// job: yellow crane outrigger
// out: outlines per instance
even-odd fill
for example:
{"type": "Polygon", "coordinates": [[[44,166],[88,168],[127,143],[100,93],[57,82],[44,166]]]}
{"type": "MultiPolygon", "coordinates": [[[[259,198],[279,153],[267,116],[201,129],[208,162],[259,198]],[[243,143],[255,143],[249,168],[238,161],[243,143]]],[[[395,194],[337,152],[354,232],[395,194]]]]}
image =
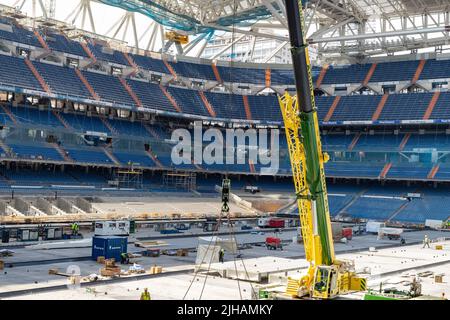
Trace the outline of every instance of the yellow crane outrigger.
{"type": "Polygon", "coordinates": [[[366,287],[366,279],[356,275],[353,261],[339,261],[335,259],[334,247],[332,236],[324,169],[324,163],[328,161],[328,155],[322,152],[317,112],[315,105],[308,48],[304,33],[304,22],[301,4],[301,0],[285,0],[292,57],[294,70],[297,95],[292,97],[287,92],[279,98],[285,128],[294,184],[298,202],[302,236],[307,260],[310,264],[307,273],[300,279],[289,278],[286,294],[299,297],[308,296],[314,298],[327,299],[351,291],[364,291],[366,287]]]}

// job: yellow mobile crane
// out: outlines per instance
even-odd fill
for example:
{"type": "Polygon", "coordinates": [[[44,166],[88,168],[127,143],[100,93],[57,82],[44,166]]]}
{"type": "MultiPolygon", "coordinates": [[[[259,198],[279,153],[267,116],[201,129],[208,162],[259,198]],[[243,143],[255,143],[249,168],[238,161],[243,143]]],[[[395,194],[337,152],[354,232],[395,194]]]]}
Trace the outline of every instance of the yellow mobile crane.
{"type": "Polygon", "coordinates": [[[307,274],[300,279],[289,278],[286,294],[299,297],[308,296],[314,298],[327,299],[351,291],[364,291],[366,287],[366,279],[357,276],[354,270],[354,265],[352,261],[339,261],[335,259],[324,170],[324,164],[329,158],[327,154],[322,152],[317,114],[315,106],[310,64],[307,44],[303,30],[304,23],[301,5],[301,0],[285,0],[297,95],[292,97],[286,92],[279,100],[284,122],[290,159],[300,215],[301,231],[307,260],[310,264],[307,274]]]}

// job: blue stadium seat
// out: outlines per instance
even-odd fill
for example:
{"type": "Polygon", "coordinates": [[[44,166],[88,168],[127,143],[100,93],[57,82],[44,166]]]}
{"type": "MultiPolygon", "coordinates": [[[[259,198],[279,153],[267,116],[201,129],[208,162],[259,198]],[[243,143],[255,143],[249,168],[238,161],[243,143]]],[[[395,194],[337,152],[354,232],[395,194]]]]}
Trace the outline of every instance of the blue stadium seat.
{"type": "Polygon", "coordinates": [[[118,79],[119,78],[109,75],[101,74],[96,72],[82,71],[84,76],[93,88],[96,93],[100,96],[102,100],[125,105],[132,106],[135,104],[133,100],[118,79]]]}
{"type": "Polygon", "coordinates": [[[117,64],[127,66],[129,66],[129,64],[122,52],[121,52],[104,47],[102,45],[98,44],[92,44],[92,43],[88,41],[87,45],[91,51],[97,59],[117,64]]]}
{"type": "Polygon", "coordinates": [[[242,95],[234,94],[217,93],[209,92],[205,92],[206,97],[213,107],[216,112],[218,118],[233,119],[246,119],[245,109],[243,100],[242,95]]]}
{"type": "Polygon", "coordinates": [[[428,174],[432,168],[432,165],[427,166],[423,165],[423,166],[417,163],[412,163],[410,164],[394,164],[390,169],[387,174],[386,178],[396,178],[419,179],[426,179],[428,174]]]}
{"type": "Polygon", "coordinates": [[[136,121],[132,122],[128,120],[112,119],[108,119],[108,121],[113,127],[120,135],[125,135],[135,137],[143,137],[147,138],[151,136],[148,132],[140,121],[136,121]]]}
{"type": "Polygon", "coordinates": [[[16,107],[9,107],[9,109],[16,119],[18,121],[23,124],[33,125],[38,126],[46,126],[56,128],[64,128],[63,124],[55,117],[51,110],[40,111],[40,110],[34,107],[29,107],[20,106],[16,107]]]}
{"type": "Polygon", "coordinates": [[[379,120],[409,120],[413,119],[415,120],[422,119],[429,104],[433,94],[431,93],[412,93],[410,94],[393,94],[389,96],[383,109],[380,115],[379,120]]]}
{"type": "Polygon", "coordinates": [[[274,95],[264,96],[249,95],[247,96],[249,104],[252,117],[253,120],[277,121],[281,121],[282,117],[279,102],[277,96],[274,95]]]}
{"type": "MultiPolygon", "coordinates": [[[[450,92],[440,92],[440,94],[439,98],[436,103],[431,114],[430,119],[450,119],[450,107],[449,109],[450,101],[450,92]]],[[[444,71],[448,73],[449,68],[444,71]]]]}
{"type": "Polygon", "coordinates": [[[20,88],[35,90],[43,90],[38,82],[26,64],[23,58],[13,57],[0,54],[0,74],[1,82],[12,86],[16,86],[20,88]]]}
{"type": "Polygon", "coordinates": [[[31,31],[24,28],[14,21],[6,18],[1,18],[0,23],[5,25],[8,27],[0,29],[0,39],[2,39],[20,43],[40,48],[42,47],[37,38],[35,34],[31,31]],[[8,28],[12,28],[9,31],[8,28]]]}
{"type": "Polygon", "coordinates": [[[229,67],[217,66],[221,79],[225,82],[244,83],[248,83],[264,85],[265,83],[265,69],[244,68],[240,67],[229,67]]]}
{"type": "Polygon", "coordinates": [[[404,137],[404,134],[394,135],[391,133],[387,133],[385,134],[379,134],[373,135],[365,134],[360,136],[356,144],[353,149],[353,151],[397,151],[404,137]]]}
{"type": "Polygon", "coordinates": [[[155,163],[154,163],[150,157],[142,152],[141,153],[134,151],[130,152],[118,151],[114,151],[113,153],[116,158],[122,163],[126,165],[131,165],[147,167],[156,167],[155,163]]]}
{"type": "Polygon", "coordinates": [[[401,81],[411,81],[413,78],[418,66],[420,62],[419,60],[415,60],[411,61],[406,61],[392,62],[378,63],[376,68],[370,80],[371,83],[378,82],[401,81]]]}
{"type": "Polygon", "coordinates": [[[426,62],[419,78],[420,80],[437,79],[446,79],[449,77],[448,72],[449,69],[450,71],[450,59],[442,60],[430,59],[426,61],[426,62]]]}
{"type": "Polygon", "coordinates": [[[145,107],[150,108],[167,111],[173,112],[177,112],[175,108],[164,94],[157,84],[142,81],[127,79],[127,82],[145,107]]]}
{"type": "Polygon", "coordinates": [[[114,164],[107,156],[103,151],[98,148],[93,147],[89,148],[81,148],[65,147],[65,149],[68,153],[68,154],[74,161],[82,163],[89,163],[110,164],[114,164]]]}
{"type": "Polygon", "coordinates": [[[136,64],[140,67],[145,70],[152,71],[160,73],[170,74],[170,73],[163,61],[159,59],[155,59],[151,57],[139,55],[131,54],[129,54],[130,56],[136,64]]]}
{"type": "Polygon", "coordinates": [[[381,95],[355,95],[351,96],[342,96],[330,120],[331,121],[348,121],[371,120],[372,116],[374,113],[381,99],[381,95]]]}
{"type": "Polygon", "coordinates": [[[24,159],[34,159],[45,160],[64,161],[63,157],[59,154],[57,150],[51,146],[40,143],[35,143],[32,145],[27,145],[17,142],[15,143],[10,143],[8,144],[11,149],[16,155],[18,157],[24,159]]]}
{"type": "Polygon", "coordinates": [[[173,68],[177,75],[183,76],[189,78],[203,79],[215,81],[216,80],[211,64],[194,63],[179,61],[177,62],[170,62],[170,64],[173,68]]]}
{"type": "Polygon", "coordinates": [[[182,88],[174,87],[167,87],[168,92],[173,96],[184,113],[191,114],[195,114],[205,116],[210,116],[199,94],[196,90],[191,90],[182,88]]]}
{"type": "Polygon", "coordinates": [[[33,61],[34,65],[54,93],[58,93],[63,95],[67,95],[84,98],[91,98],[91,95],[75,72],[72,68],[53,65],[48,63],[44,63],[33,61]]]}
{"type": "Polygon", "coordinates": [[[372,64],[354,64],[356,65],[338,66],[330,66],[326,73],[322,83],[326,85],[333,84],[347,84],[362,83],[364,80],[372,64]]]}
{"type": "Polygon", "coordinates": [[[365,219],[371,219],[375,220],[384,221],[389,218],[392,214],[404,204],[406,200],[383,198],[360,197],[345,211],[349,214],[354,217],[365,219]]]}
{"type": "Polygon", "coordinates": [[[88,58],[87,54],[82,47],[79,42],[72,40],[61,34],[55,33],[57,32],[45,31],[41,30],[41,34],[44,39],[49,47],[54,51],[72,54],[78,56],[85,57],[83,58],[88,58]]]}
{"type": "Polygon", "coordinates": [[[101,120],[100,118],[94,116],[90,117],[83,115],[79,114],[67,113],[60,113],[60,116],[65,119],[68,124],[73,128],[80,131],[85,132],[89,131],[106,133],[111,134],[110,130],[106,126],[101,120]]]}

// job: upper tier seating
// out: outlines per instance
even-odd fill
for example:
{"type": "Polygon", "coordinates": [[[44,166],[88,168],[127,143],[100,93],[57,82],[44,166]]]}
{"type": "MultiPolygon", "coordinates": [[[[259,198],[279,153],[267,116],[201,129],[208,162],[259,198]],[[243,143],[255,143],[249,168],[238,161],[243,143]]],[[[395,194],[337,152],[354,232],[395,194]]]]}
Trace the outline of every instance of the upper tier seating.
{"type": "Polygon", "coordinates": [[[371,66],[370,64],[364,64],[362,65],[353,65],[336,67],[330,66],[326,73],[322,83],[325,84],[343,84],[358,83],[362,83],[366,76],[371,66]]]}
{"type": "Polygon", "coordinates": [[[410,94],[394,94],[389,96],[383,109],[380,115],[379,120],[395,120],[418,119],[422,119],[433,95],[432,93],[412,93],[410,94]]]}
{"type": "Polygon", "coordinates": [[[42,36],[44,40],[45,40],[47,44],[52,50],[75,55],[87,58],[88,56],[82,47],[79,42],[72,40],[61,34],[50,32],[41,31],[42,36]]]}
{"type": "MultiPolygon", "coordinates": [[[[383,121],[390,120],[422,120],[434,94],[435,93],[410,93],[408,94],[390,94],[377,120],[383,121]]],[[[93,99],[88,90],[78,77],[72,68],[32,61],[36,68],[53,92],[63,95],[74,96],[93,99]]],[[[341,97],[329,121],[370,121],[382,99],[382,95],[354,95],[341,97]]],[[[94,90],[104,101],[131,106],[136,104],[117,77],[90,71],[81,71],[94,90]]],[[[44,91],[22,58],[0,55],[0,74],[5,85],[14,86],[28,89],[44,91]]],[[[128,84],[145,107],[173,112],[178,112],[158,85],[150,82],[133,79],[127,79],[128,84]]],[[[234,94],[211,92],[204,93],[219,118],[247,119],[243,96],[239,94],[234,94]]],[[[273,95],[247,96],[249,102],[250,113],[253,120],[278,121],[282,120],[277,97],[273,95]]],[[[197,90],[187,89],[169,86],[165,89],[173,96],[184,113],[210,116],[197,90]]],[[[447,106],[450,102],[450,92],[442,92],[431,114],[431,119],[450,119],[450,112],[447,106]]],[[[315,96],[318,115],[320,122],[324,120],[336,98],[332,96],[315,96]]]]}
{"type": "Polygon", "coordinates": [[[176,110],[169,100],[162,91],[157,84],[152,83],[148,82],[128,79],[127,82],[145,107],[157,109],[167,111],[173,112],[177,112],[176,110]]]}
{"type": "Polygon", "coordinates": [[[441,60],[429,59],[431,60],[427,60],[425,64],[421,74],[419,78],[420,80],[433,79],[442,79],[442,78],[446,79],[450,77],[449,73],[450,67],[450,59],[445,60],[441,60]]]}
{"type": "Polygon", "coordinates": [[[282,85],[289,84],[293,85],[295,81],[294,79],[294,75],[293,70],[274,69],[272,70],[271,71],[271,83],[275,85],[282,85]]]}
{"type": "Polygon", "coordinates": [[[44,63],[33,61],[34,65],[53,92],[65,95],[71,95],[79,97],[90,97],[90,93],[72,68],[65,67],[53,65],[48,63],[44,63]]]}
{"type": "Polygon", "coordinates": [[[122,52],[110,49],[99,44],[93,44],[90,42],[88,42],[87,45],[91,51],[97,59],[107,61],[113,63],[122,65],[127,66],[129,65],[128,62],[122,52]]]}
{"type": "MultiPolygon", "coordinates": [[[[449,119],[450,117],[450,107],[449,109],[450,103],[450,92],[441,92],[436,104],[434,107],[433,111],[431,114],[430,119],[449,119]]],[[[445,71],[448,72],[449,69],[445,71]]]]}
{"type": "Polygon", "coordinates": [[[279,102],[277,96],[274,95],[264,96],[249,95],[247,96],[250,108],[251,114],[253,120],[264,120],[279,121],[282,117],[279,102]]]}
{"type": "Polygon", "coordinates": [[[418,60],[413,61],[390,62],[386,63],[378,63],[374,72],[370,80],[371,83],[378,82],[401,81],[408,81],[412,80],[419,64],[418,60]]]}
{"type": "Polygon", "coordinates": [[[4,55],[0,53],[0,83],[6,84],[11,86],[15,86],[26,89],[37,90],[43,90],[41,86],[32,73],[26,64],[23,58],[18,58],[4,55]]]}
{"type": "Polygon", "coordinates": [[[0,27],[0,39],[2,39],[20,43],[23,44],[32,46],[42,48],[42,47],[34,33],[22,27],[15,22],[10,19],[5,18],[1,18],[0,21],[1,26],[0,27]]]}
{"type": "Polygon", "coordinates": [[[333,121],[349,121],[366,120],[371,118],[377,107],[381,98],[380,94],[376,96],[364,95],[355,95],[351,96],[342,96],[330,120],[333,121]]]}
{"type": "Polygon", "coordinates": [[[203,79],[215,81],[216,79],[211,65],[205,64],[199,64],[187,62],[179,61],[177,62],[172,62],[170,63],[177,75],[178,75],[190,78],[203,79]]]}
{"type": "MultiPolygon", "coordinates": [[[[378,82],[409,81],[413,78],[419,64],[420,60],[411,60],[407,61],[378,62],[370,81],[372,83],[378,82]]],[[[362,83],[370,70],[372,63],[363,64],[329,66],[322,83],[323,85],[362,83]]],[[[42,47],[37,37],[32,31],[20,26],[18,22],[10,18],[0,17],[0,39],[12,41],[21,44],[42,47]]],[[[222,79],[227,82],[248,83],[264,85],[266,69],[239,67],[218,66],[219,73],[222,79]]],[[[70,39],[54,30],[44,29],[37,30],[51,49],[57,51],[84,57],[88,57],[86,53],[78,42],[70,39]]],[[[170,62],[175,72],[182,76],[210,80],[216,80],[210,61],[201,61],[197,63],[178,61],[180,62],[170,62]]],[[[129,67],[129,62],[121,52],[103,46],[94,39],[88,39],[87,45],[97,59],[129,67]]],[[[444,60],[428,59],[425,64],[424,68],[420,75],[419,80],[448,78],[448,71],[450,60],[444,60]]],[[[135,54],[129,54],[132,60],[140,67],[147,70],[169,74],[170,72],[162,60],[135,54]]],[[[286,69],[271,68],[271,84],[276,85],[294,85],[293,70],[286,69]]],[[[312,66],[312,72],[313,82],[315,83],[322,67],[312,66]]]]}
{"type": "Polygon", "coordinates": [[[241,95],[233,94],[216,93],[210,92],[205,92],[206,97],[213,107],[216,112],[218,118],[230,119],[246,119],[246,115],[245,110],[244,103],[243,99],[241,95]]]}
{"type": "Polygon", "coordinates": [[[170,73],[163,61],[159,59],[156,59],[146,56],[137,55],[133,54],[129,54],[129,55],[138,66],[146,70],[162,73],[168,74],[170,73]]]}
{"type": "Polygon", "coordinates": [[[317,96],[319,97],[315,97],[315,104],[317,109],[317,113],[319,121],[323,121],[327,114],[336,97],[330,96],[317,96]]]}
{"type": "Polygon", "coordinates": [[[256,69],[236,67],[230,67],[216,66],[219,72],[222,80],[226,82],[241,83],[265,84],[265,69],[256,69]]]}
{"type": "Polygon", "coordinates": [[[133,105],[134,102],[117,77],[114,77],[110,75],[106,75],[94,72],[82,71],[83,75],[93,88],[94,90],[103,100],[115,103],[129,105],[133,105]]]}
{"type": "Polygon", "coordinates": [[[192,114],[196,114],[204,116],[210,116],[204,105],[204,104],[198,92],[193,90],[175,87],[167,87],[168,92],[173,96],[184,113],[192,114]]]}

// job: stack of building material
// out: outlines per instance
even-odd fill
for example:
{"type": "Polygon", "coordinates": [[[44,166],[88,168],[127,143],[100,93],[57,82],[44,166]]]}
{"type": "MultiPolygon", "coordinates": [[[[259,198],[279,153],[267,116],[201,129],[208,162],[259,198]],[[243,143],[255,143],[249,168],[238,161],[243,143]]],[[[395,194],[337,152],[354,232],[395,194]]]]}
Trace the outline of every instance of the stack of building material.
{"type": "Polygon", "coordinates": [[[177,252],[177,254],[175,255],[180,256],[188,256],[188,250],[186,249],[178,249],[177,252]]]}
{"type": "Polygon", "coordinates": [[[162,273],[162,267],[160,266],[152,266],[149,271],[150,274],[157,274],[162,273]]]}
{"type": "Polygon", "coordinates": [[[121,271],[120,267],[115,265],[115,259],[106,259],[105,262],[105,267],[100,270],[101,275],[106,277],[110,277],[118,275],[122,272],[121,271]]]}

